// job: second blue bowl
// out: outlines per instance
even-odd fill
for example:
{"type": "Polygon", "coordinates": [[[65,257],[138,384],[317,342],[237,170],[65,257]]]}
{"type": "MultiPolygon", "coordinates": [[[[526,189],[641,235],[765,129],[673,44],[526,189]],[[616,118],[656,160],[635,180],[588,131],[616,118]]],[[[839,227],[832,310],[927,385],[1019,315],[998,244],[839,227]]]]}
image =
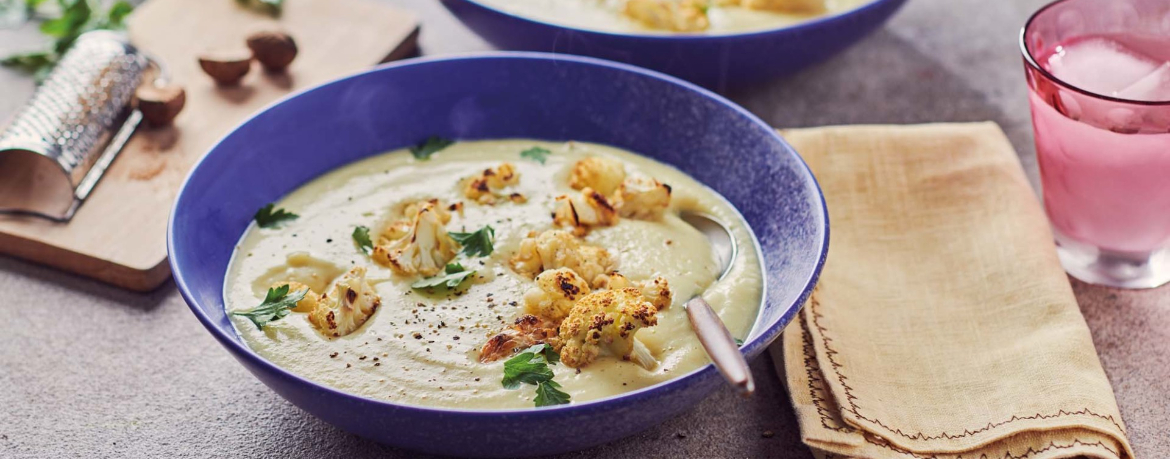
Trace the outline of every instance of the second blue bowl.
{"type": "Polygon", "coordinates": [[[442,0],[443,4],[467,26],[498,48],[509,50],[550,52],[591,56],[635,65],[667,73],[718,91],[724,91],[793,73],[839,53],[875,30],[896,12],[907,0],[875,0],[857,8],[790,26],[760,31],[731,34],[627,34],[581,29],[522,17],[482,4],[475,0],[442,0]]]}

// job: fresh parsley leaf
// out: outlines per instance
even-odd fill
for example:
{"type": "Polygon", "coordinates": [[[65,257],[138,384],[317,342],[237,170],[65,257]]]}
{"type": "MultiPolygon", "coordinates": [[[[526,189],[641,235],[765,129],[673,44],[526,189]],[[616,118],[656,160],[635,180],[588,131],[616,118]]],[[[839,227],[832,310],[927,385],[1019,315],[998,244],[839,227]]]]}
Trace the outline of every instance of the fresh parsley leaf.
{"type": "Polygon", "coordinates": [[[352,233],[352,237],[359,249],[365,254],[369,255],[374,247],[369,235],[369,228],[364,226],[357,226],[352,233]]]}
{"type": "MultiPolygon", "coordinates": [[[[83,33],[94,30],[123,28],[125,19],[133,9],[133,5],[125,1],[116,1],[106,11],[95,10],[94,6],[101,3],[93,0],[58,0],[59,7],[59,15],[45,20],[39,28],[42,33],[54,39],[50,48],[46,50],[10,56],[0,60],[0,64],[33,74],[39,81],[43,80],[61,57],[83,33]]],[[[37,11],[44,0],[25,0],[25,6],[31,12],[37,11]]]]}
{"type": "Polygon", "coordinates": [[[548,365],[558,363],[559,357],[553,349],[546,344],[538,344],[527,349],[504,362],[504,376],[501,382],[504,388],[511,390],[517,389],[523,384],[537,385],[536,390],[535,406],[539,407],[569,403],[570,395],[560,390],[560,385],[553,380],[554,374],[548,365]]]}
{"type": "Polygon", "coordinates": [[[472,257],[485,256],[490,255],[493,251],[494,229],[489,225],[471,233],[459,232],[450,232],[449,235],[457,242],[463,246],[462,253],[472,257]]]}
{"type": "Polygon", "coordinates": [[[55,51],[62,53],[69,45],[61,45],[61,40],[68,38],[70,45],[94,14],[88,0],[76,0],[71,3],[67,2],[62,2],[61,16],[42,22],[40,26],[41,33],[60,40],[56,44],[62,46],[55,51]]]}
{"type": "Polygon", "coordinates": [[[540,147],[532,147],[520,153],[521,158],[529,159],[540,163],[541,164],[546,164],[547,156],[551,154],[550,150],[540,147]]]}
{"type": "Polygon", "coordinates": [[[456,288],[466,280],[470,276],[476,272],[475,270],[467,270],[460,264],[456,263],[452,263],[445,266],[445,275],[438,276],[422,279],[412,284],[411,287],[415,289],[427,289],[441,287],[450,289],[456,288]]]}
{"type": "Polygon", "coordinates": [[[110,6],[103,24],[108,28],[113,29],[120,29],[125,27],[125,19],[133,10],[134,6],[125,0],[119,0],[110,6]]]}
{"type": "Polygon", "coordinates": [[[410,152],[416,159],[423,160],[428,160],[430,156],[446,148],[455,143],[454,141],[438,137],[432,136],[420,144],[410,147],[410,152]]]}
{"type": "Polygon", "coordinates": [[[46,51],[39,51],[22,54],[11,55],[0,60],[1,65],[30,73],[34,73],[39,69],[46,67],[51,67],[55,62],[57,57],[53,53],[46,51]]]}
{"type": "Polygon", "coordinates": [[[545,382],[538,384],[536,390],[536,396],[534,402],[536,407],[540,407],[564,404],[570,403],[570,395],[560,390],[560,385],[554,381],[550,380],[545,382]]]}
{"type": "Polygon", "coordinates": [[[257,211],[254,218],[258,225],[263,228],[272,228],[285,221],[293,220],[299,217],[298,215],[287,211],[282,208],[275,208],[274,204],[270,203],[257,211]]]}
{"type": "Polygon", "coordinates": [[[261,13],[266,14],[275,18],[281,16],[283,9],[284,0],[236,0],[237,4],[245,8],[261,13]]]}
{"type": "Polygon", "coordinates": [[[519,388],[522,383],[535,385],[552,380],[554,374],[548,366],[549,362],[545,358],[543,350],[547,345],[539,344],[525,350],[504,362],[504,376],[501,382],[504,388],[511,390],[519,388]]]}
{"type": "Polygon", "coordinates": [[[260,329],[270,322],[286,317],[302,298],[308,293],[308,288],[289,295],[290,286],[286,284],[276,288],[270,288],[263,302],[258,306],[249,310],[232,312],[231,314],[248,318],[260,329]]]}

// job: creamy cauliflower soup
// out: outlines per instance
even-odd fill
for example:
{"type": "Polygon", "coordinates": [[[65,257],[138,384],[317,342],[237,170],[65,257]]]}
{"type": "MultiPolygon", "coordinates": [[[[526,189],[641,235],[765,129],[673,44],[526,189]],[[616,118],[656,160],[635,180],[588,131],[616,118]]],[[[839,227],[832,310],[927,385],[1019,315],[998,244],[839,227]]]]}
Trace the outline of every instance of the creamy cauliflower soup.
{"type": "Polygon", "coordinates": [[[474,0],[510,13],[546,22],[579,28],[618,33],[708,33],[715,34],[757,31],[788,26],[819,17],[851,10],[872,0],[474,0]]]}
{"type": "Polygon", "coordinates": [[[508,409],[582,402],[643,388],[690,372],[710,362],[687,320],[683,304],[695,295],[703,295],[736,337],[745,337],[755,321],[762,294],[762,273],[750,232],[733,208],[715,193],[674,168],[628,152],[597,144],[514,140],[457,142],[432,139],[418,146],[365,159],[327,173],[261,210],[236,247],[225,285],[226,307],[239,334],[253,351],[293,373],[346,392],[405,404],[482,409],[508,409]],[[706,237],[677,217],[682,210],[706,213],[728,225],[741,250],[724,279],[706,237]]]}

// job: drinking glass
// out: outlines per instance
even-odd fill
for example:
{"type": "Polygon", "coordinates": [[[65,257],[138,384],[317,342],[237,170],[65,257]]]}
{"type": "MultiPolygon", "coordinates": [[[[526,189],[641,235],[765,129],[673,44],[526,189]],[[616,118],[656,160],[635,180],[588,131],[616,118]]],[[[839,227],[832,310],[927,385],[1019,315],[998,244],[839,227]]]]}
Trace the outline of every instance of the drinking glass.
{"type": "Polygon", "coordinates": [[[1086,282],[1125,288],[1151,288],[1170,282],[1170,48],[1170,0],[1058,0],[1035,13],[1024,28],[1021,37],[1045,208],[1057,243],[1060,260],[1068,273],[1086,282]]]}

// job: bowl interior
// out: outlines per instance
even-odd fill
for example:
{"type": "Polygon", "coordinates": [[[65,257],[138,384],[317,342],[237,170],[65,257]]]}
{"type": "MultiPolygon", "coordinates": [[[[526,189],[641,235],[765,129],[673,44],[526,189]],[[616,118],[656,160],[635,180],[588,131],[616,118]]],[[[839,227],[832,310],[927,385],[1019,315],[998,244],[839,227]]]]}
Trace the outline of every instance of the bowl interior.
{"type": "Polygon", "coordinates": [[[808,26],[846,16],[858,11],[874,7],[878,4],[899,1],[903,0],[865,0],[852,7],[828,13],[797,22],[769,27],[754,28],[734,31],[693,33],[679,32],[625,31],[617,31],[572,25],[569,21],[561,22],[554,22],[517,13],[498,7],[491,3],[480,0],[457,0],[467,2],[517,20],[545,25],[568,30],[605,35],[667,40],[699,40],[716,37],[731,37],[744,35],[765,34],[783,30],[808,26]]]}
{"type": "Polygon", "coordinates": [[[827,218],[821,193],[803,161],[770,127],[734,104],[688,83],[634,67],[587,58],[531,53],[495,53],[474,56],[403,61],[313,88],[272,105],[230,133],[197,164],[182,187],[173,210],[168,239],[172,267],[179,287],[201,321],[226,345],[243,354],[255,355],[241,343],[224,311],[223,282],[233,248],[257,209],[325,172],[358,159],[410,145],[432,135],[458,139],[526,138],[596,142],[631,150],[675,166],[720,193],[739,209],[758,237],[766,272],[766,298],[746,351],[757,354],[793,316],[810,291],[827,250],[827,218]]]}

